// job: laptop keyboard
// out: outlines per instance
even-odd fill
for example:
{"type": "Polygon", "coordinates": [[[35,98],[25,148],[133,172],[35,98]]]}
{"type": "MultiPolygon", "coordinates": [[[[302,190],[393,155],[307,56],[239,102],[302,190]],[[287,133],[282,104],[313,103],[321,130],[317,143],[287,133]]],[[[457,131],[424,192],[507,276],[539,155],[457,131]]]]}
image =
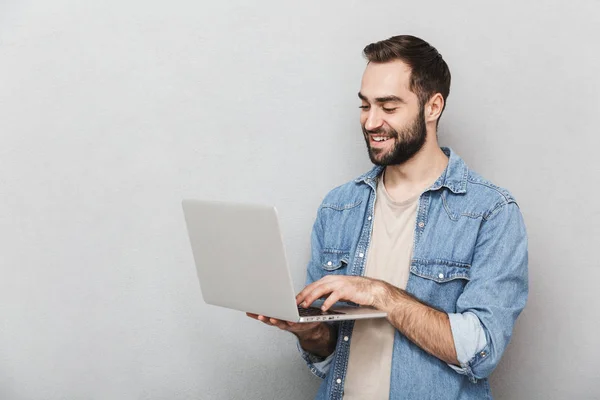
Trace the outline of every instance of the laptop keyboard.
{"type": "Polygon", "coordinates": [[[343,312],[339,312],[331,310],[325,311],[325,312],[318,308],[311,307],[307,308],[303,308],[298,306],[298,311],[300,316],[303,317],[319,316],[330,315],[339,315],[344,314],[343,312]]]}

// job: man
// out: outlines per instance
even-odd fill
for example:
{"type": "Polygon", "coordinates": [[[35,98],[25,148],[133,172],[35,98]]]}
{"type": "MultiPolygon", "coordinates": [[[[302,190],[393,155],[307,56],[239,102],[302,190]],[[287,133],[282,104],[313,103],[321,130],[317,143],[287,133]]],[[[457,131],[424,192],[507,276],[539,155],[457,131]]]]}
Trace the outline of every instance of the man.
{"type": "Polygon", "coordinates": [[[324,311],[340,300],[373,307],[388,313],[387,318],[333,323],[297,324],[254,315],[249,316],[295,334],[299,340],[299,348],[311,371],[324,380],[317,395],[317,399],[474,399],[491,398],[487,378],[497,365],[511,337],[515,321],[525,305],[528,291],[526,230],[518,206],[509,192],[495,186],[469,169],[455,152],[438,146],[437,129],[450,90],[450,72],[441,55],[425,41],[412,36],[398,36],[365,46],[364,53],[368,61],[358,96],[361,102],[360,120],[369,155],[376,168],[357,179],[332,190],[320,205],[312,234],[312,254],[307,273],[307,285],[297,296],[297,303],[306,306],[325,296],[324,311]]]}

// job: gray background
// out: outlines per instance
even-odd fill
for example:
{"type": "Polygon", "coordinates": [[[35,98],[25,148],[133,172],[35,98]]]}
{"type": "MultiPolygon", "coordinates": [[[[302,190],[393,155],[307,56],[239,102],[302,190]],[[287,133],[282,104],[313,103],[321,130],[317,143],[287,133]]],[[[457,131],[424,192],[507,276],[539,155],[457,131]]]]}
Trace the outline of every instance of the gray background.
{"type": "Polygon", "coordinates": [[[509,188],[520,202],[530,234],[530,302],[517,324],[512,344],[490,382],[497,399],[600,399],[599,303],[596,296],[599,280],[598,141],[600,3],[596,1],[492,2],[305,1],[299,2],[90,0],[2,1],[0,8],[0,399],[306,399],[314,396],[319,381],[304,368],[291,337],[246,318],[243,314],[204,305],[202,301],[180,207],[182,197],[273,203],[279,208],[295,286],[302,287],[308,255],[310,229],[318,204],[327,191],[370,168],[359,126],[356,94],[364,66],[361,51],[365,44],[403,32],[423,37],[438,48],[451,67],[454,82],[439,136],[443,144],[452,146],[471,167],[498,184],[509,188]]]}

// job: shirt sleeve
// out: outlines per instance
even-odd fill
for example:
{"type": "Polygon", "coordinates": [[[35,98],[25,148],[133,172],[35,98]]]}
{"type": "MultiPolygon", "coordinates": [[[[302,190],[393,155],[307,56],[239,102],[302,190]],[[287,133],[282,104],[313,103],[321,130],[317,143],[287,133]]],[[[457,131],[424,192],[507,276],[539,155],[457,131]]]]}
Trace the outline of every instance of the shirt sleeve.
{"type": "MultiPolygon", "coordinates": [[[[457,359],[461,365],[467,364],[474,356],[485,348],[487,344],[485,333],[477,316],[471,312],[466,312],[461,314],[457,313],[452,313],[448,314],[456,351],[457,359]]],[[[454,370],[461,370],[457,367],[449,364],[454,370]]]]}
{"type": "Polygon", "coordinates": [[[302,348],[298,341],[297,346],[299,351],[302,357],[306,363],[310,371],[316,376],[322,379],[326,378],[326,375],[330,368],[335,352],[325,358],[317,356],[306,351],[302,348]]]}
{"type": "Polygon", "coordinates": [[[528,258],[526,229],[518,206],[513,200],[497,207],[484,218],[477,240],[470,271],[470,278],[457,302],[456,309],[457,314],[450,314],[452,332],[456,342],[457,357],[462,365],[453,368],[456,372],[466,375],[472,383],[488,377],[498,364],[512,336],[513,328],[517,318],[525,306],[528,295],[528,258]],[[481,341],[481,334],[478,330],[476,321],[468,314],[473,314],[477,319],[486,339],[481,341]],[[478,347],[485,342],[484,348],[478,347]]]}

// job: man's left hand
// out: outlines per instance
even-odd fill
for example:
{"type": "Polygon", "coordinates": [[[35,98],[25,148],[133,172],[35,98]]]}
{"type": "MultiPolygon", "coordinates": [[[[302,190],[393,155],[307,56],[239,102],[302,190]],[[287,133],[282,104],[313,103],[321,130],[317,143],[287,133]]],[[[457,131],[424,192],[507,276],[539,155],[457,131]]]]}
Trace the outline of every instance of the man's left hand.
{"type": "Polygon", "coordinates": [[[324,312],[331,307],[338,301],[349,301],[364,306],[370,306],[381,309],[384,303],[384,298],[386,294],[385,282],[369,278],[352,276],[338,275],[329,275],[306,286],[296,297],[297,304],[303,307],[308,307],[315,301],[320,298],[327,297],[321,308],[324,312]]]}

